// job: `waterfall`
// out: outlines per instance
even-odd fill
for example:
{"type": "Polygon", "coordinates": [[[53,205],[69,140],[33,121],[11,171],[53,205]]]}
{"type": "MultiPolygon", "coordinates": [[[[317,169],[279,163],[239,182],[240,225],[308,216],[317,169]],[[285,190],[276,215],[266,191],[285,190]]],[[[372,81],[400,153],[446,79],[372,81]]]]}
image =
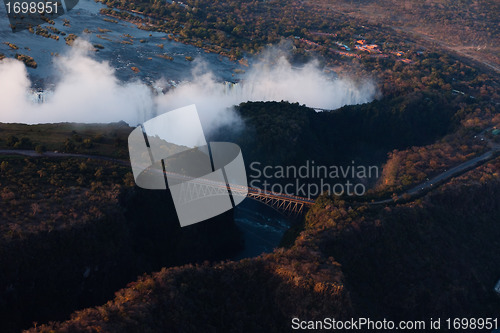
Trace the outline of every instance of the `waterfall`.
{"type": "Polygon", "coordinates": [[[29,101],[35,104],[40,104],[44,103],[54,94],[52,91],[48,90],[30,90],[27,97],[29,101]]]}

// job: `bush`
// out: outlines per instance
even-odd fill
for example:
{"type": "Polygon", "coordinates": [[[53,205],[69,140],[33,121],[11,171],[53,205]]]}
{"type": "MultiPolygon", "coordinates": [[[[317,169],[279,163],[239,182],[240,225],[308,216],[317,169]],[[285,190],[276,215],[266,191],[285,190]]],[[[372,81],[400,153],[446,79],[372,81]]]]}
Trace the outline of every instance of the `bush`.
{"type": "Polygon", "coordinates": [[[6,141],[7,146],[10,147],[14,147],[14,145],[20,140],[15,136],[12,135],[8,136],[8,137],[6,141]]]}
{"type": "Polygon", "coordinates": [[[25,137],[23,137],[18,141],[14,143],[13,148],[20,149],[31,149],[33,148],[33,144],[29,138],[25,137]]]}
{"type": "Polygon", "coordinates": [[[38,145],[35,147],[35,151],[40,154],[41,154],[46,151],[46,147],[43,145],[38,145]]]}

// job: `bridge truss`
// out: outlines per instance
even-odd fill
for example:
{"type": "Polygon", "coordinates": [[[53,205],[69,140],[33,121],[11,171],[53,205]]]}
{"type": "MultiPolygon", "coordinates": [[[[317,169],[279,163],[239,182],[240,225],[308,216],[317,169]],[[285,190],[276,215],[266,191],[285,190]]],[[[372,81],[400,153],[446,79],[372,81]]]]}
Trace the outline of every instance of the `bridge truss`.
{"type": "Polygon", "coordinates": [[[227,195],[229,189],[233,198],[238,197],[241,199],[247,197],[253,200],[263,203],[287,217],[297,217],[303,214],[315,201],[305,198],[266,191],[250,187],[238,186],[232,186],[217,184],[198,182],[183,182],[181,192],[180,203],[186,203],[198,200],[204,197],[227,195]]]}

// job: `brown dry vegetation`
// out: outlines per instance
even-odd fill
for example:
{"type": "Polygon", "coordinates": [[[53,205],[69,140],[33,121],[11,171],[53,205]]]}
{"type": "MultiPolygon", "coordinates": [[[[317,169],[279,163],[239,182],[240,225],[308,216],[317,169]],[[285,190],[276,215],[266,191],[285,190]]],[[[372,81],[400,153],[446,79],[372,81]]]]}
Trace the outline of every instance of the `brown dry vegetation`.
{"type": "Polygon", "coordinates": [[[499,19],[498,15],[500,8],[498,1],[490,0],[459,1],[449,0],[434,0],[430,1],[408,0],[404,1],[390,0],[365,1],[351,0],[333,1],[329,0],[311,0],[306,2],[354,17],[397,28],[411,33],[420,38],[424,37],[436,43],[456,51],[462,52],[473,57],[478,61],[493,64],[499,72],[500,68],[500,40],[499,19]]]}

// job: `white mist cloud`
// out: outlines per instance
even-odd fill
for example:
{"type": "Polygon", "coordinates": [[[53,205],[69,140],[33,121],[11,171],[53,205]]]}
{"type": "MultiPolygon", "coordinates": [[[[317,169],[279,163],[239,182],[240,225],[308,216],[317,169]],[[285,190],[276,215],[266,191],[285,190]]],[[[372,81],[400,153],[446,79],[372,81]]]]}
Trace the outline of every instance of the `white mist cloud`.
{"type": "Polygon", "coordinates": [[[58,58],[57,66],[59,81],[46,103],[39,104],[29,101],[30,83],[26,69],[22,63],[15,60],[7,59],[0,61],[0,121],[5,122],[36,123],[69,122],[110,122],[124,120],[135,124],[150,113],[153,108],[153,98],[149,88],[140,82],[134,83],[122,84],[116,78],[113,70],[107,62],[99,62],[89,57],[90,47],[88,42],[77,40],[74,49],[66,56],[58,58]]]}
{"type": "Polygon", "coordinates": [[[131,125],[135,125],[162,113],[191,104],[196,104],[204,127],[209,131],[216,126],[237,122],[238,118],[231,110],[231,106],[248,101],[284,101],[297,102],[316,108],[333,109],[349,104],[357,104],[371,101],[375,97],[376,87],[370,82],[360,86],[346,79],[333,80],[321,70],[316,62],[312,62],[301,68],[294,68],[282,55],[271,65],[269,61],[262,61],[252,66],[241,83],[232,87],[218,82],[213,74],[202,63],[194,70],[192,81],[179,84],[164,95],[154,96],[149,87],[142,82],[122,83],[116,77],[113,68],[106,62],[99,62],[89,55],[91,46],[87,41],[77,40],[71,52],[67,55],[58,58],[57,68],[59,80],[46,102],[40,104],[29,102],[28,97],[31,83],[23,63],[10,59],[0,60],[0,122],[38,123],[69,122],[110,122],[123,120],[131,125]]]}
{"type": "Polygon", "coordinates": [[[334,79],[320,69],[318,62],[313,61],[300,68],[293,68],[283,55],[274,64],[263,62],[256,64],[250,71],[245,82],[242,86],[241,94],[244,99],[269,101],[274,100],[282,100],[304,104],[314,108],[335,109],[345,105],[370,102],[374,98],[376,91],[375,85],[370,81],[362,85],[357,85],[352,81],[345,79],[334,79]]]}
{"type": "Polygon", "coordinates": [[[12,118],[16,118],[16,113],[26,108],[27,107],[26,94],[31,84],[27,76],[27,73],[24,64],[16,60],[6,58],[0,62],[0,116],[4,122],[12,118]]]}

